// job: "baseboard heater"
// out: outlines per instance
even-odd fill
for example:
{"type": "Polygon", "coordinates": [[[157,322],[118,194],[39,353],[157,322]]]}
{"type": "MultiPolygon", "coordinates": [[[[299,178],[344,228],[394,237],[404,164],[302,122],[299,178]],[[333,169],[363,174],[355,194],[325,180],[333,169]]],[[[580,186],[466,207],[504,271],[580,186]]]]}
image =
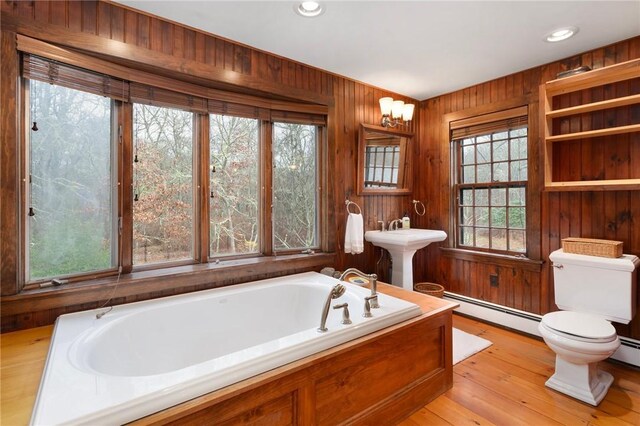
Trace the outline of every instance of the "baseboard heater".
{"type": "MultiPolygon", "coordinates": [[[[444,298],[459,303],[460,307],[456,309],[456,312],[490,322],[505,327],[534,336],[541,337],[538,328],[538,324],[541,320],[542,316],[496,304],[449,292],[445,292],[444,298]]],[[[625,337],[620,336],[621,345],[611,358],[640,368],[640,341],[625,337]]]]}

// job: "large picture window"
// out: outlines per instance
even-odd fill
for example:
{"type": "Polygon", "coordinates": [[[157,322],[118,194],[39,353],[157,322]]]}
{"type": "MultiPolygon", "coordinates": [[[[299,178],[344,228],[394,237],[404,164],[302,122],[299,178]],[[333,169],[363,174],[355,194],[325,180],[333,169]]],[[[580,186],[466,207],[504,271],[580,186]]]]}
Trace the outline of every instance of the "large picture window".
{"type": "Polygon", "coordinates": [[[210,215],[210,256],[255,253],[259,251],[259,166],[259,123],[257,119],[211,114],[210,119],[210,170],[211,174],[210,215]]]}
{"type": "Polygon", "coordinates": [[[22,82],[27,101],[22,123],[25,136],[21,206],[21,234],[26,261],[18,281],[33,288],[55,278],[69,278],[70,282],[87,278],[200,263],[221,258],[256,256],[320,248],[320,155],[325,115],[310,112],[308,104],[301,112],[252,106],[255,97],[247,97],[248,105],[196,96],[170,84],[158,87],[135,81],[128,81],[25,53],[22,57],[22,82]]]}
{"type": "Polygon", "coordinates": [[[526,196],[528,172],[527,167],[527,127],[525,116],[455,128],[452,132],[453,152],[456,179],[455,183],[456,247],[508,253],[526,253],[526,196]]]}
{"type": "Polygon", "coordinates": [[[113,184],[116,167],[113,161],[113,147],[111,133],[111,99],[102,96],[32,79],[30,83],[30,105],[27,155],[28,159],[27,196],[25,211],[28,215],[27,224],[27,281],[109,269],[113,267],[117,260],[116,248],[117,243],[113,220],[114,210],[113,184]]]}
{"type": "Polygon", "coordinates": [[[318,243],[317,236],[318,206],[317,197],[318,184],[317,163],[317,126],[311,125],[275,122],[273,128],[273,237],[275,250],[283,250],[316,247],[318,243]]]}
{"type": "Polygon", "coordinates": [[[133,110],[134,117],[133,148],[134,156],[133,177],[134,204],[133,202],[133,265],[181,260],[193,258],[193,114],[182,110],[134,103],[133,110]]]}

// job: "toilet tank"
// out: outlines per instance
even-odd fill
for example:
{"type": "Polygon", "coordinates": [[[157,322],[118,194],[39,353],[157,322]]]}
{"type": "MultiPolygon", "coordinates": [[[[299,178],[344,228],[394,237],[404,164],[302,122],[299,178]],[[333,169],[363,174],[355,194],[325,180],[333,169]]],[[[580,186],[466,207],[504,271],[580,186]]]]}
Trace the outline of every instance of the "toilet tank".
{"type": "Polygon", "coordinates": [[[629,323],[636,313],[637,268],[640,264],[638,257],[633,255],[624,255],[619,258],[608,258],[567,253],[560,249],[551,253],[549,257],[552,263],[554,275],[555,302],[559,309],[596,314],[612,321],[625,324],[629,323]]]}

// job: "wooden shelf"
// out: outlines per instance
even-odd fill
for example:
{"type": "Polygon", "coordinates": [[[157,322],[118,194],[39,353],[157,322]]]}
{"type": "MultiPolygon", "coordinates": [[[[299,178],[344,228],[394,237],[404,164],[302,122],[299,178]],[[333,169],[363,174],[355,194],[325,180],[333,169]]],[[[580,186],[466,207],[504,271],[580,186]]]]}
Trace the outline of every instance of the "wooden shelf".
{"type": "Polygon", "coordinates": [[[545,115],[549,118],[555,118],[572,115],[585,113],[628,105],[640,104],[640,94],[638,94],[609,100],[591,103],[578,106],[572,107],[551,111],[545,115]]]}
{"type": "Polygon", "coordinates": [[[586,181],[564,182],[550,182],[545,185],[545,190],[553,192],[564,191],[596,191],[619,190],[636,190],[640,189],[640,179],[618,179],[614,180],[598,180],[586,181]]]}
{"type": "Polygon", "coordinates": [[[565,134],[547,137],[546,140],[550,142],[566,141],[579,139],[608,136],[619,134],[625,134],[640,131],[640,124],[633,125],[614,127],[610,128],[565,134]]]}
{"type": "Polygon", "coordinates": [[[609,84],[640,78],[640,58],[569,77],[550,81],[540,86],[540,110],[541,129],[543,140],[545,191],[598,191],[621,190],[640,190],[640,178],[581,181],[553,181],[553,146],[558,143],[616,135],[627,135],[633,133],[640,132],[640,124],[631,124],[594,130],[588,130],[564,134],[553,134],[553,120],[557,118],[573,116],[601,111],[609,111],[615,108],[640,104],[640,94],[627,94],[614,98],[565,108],[553,109],[553,97],[587,89],[602,87],[609,84]]]}

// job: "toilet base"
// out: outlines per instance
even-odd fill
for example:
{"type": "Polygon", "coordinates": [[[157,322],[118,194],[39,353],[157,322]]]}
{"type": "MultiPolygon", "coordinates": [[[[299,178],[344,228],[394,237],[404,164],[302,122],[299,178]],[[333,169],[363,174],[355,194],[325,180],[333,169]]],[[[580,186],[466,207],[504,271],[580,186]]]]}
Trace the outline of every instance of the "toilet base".
{"type": "Polygon", "coordinates": [[[597,363],[585,364],[572,364],[556,355],[556,369],[554,375],[549,378],[545,384],[548,387],[577,399],[595,406],[599,404],[605,396],[614,379],[612,375],[606,372],[597,369],[597,363]]]}

